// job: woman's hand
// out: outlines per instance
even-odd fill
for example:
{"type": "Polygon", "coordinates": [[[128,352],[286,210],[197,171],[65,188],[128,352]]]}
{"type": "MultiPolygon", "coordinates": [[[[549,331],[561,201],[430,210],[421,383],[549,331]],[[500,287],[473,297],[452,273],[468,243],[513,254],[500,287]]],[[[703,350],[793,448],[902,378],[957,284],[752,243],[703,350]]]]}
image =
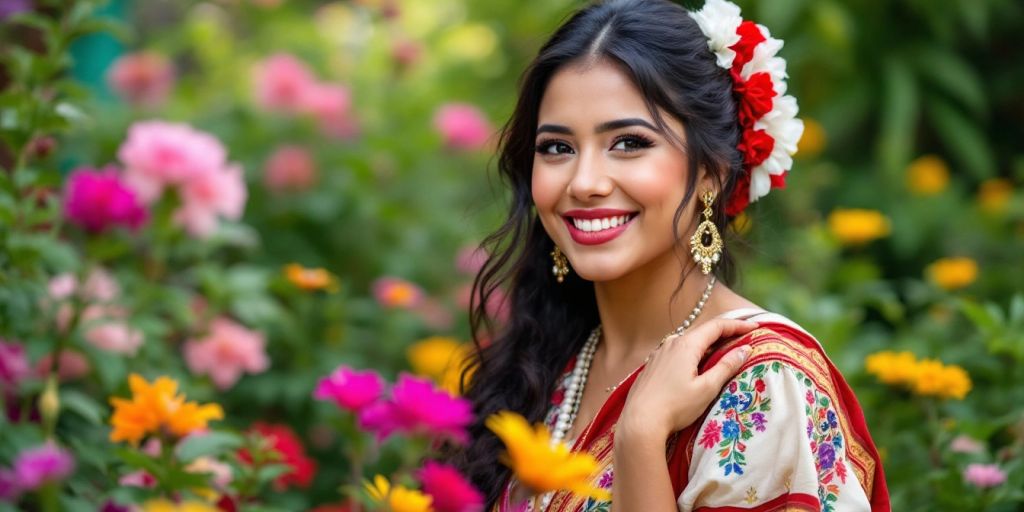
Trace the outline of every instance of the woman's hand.
{"type": "Polygon", "coordinates": [[[751,349],[747,346],[734,349],[702,374],[698,374],[698,365],[707,349],[718,340],[745,334],[756,327],[757,323],[743,320],[716,318],[679,335],[670,336],[655,350],[631,387],[616,428],[616,441],[639,440],[663,444],[670,433],[683,429],[695,421],[718,395],[725,383],[736,374],[748,357],[751,349]]]}

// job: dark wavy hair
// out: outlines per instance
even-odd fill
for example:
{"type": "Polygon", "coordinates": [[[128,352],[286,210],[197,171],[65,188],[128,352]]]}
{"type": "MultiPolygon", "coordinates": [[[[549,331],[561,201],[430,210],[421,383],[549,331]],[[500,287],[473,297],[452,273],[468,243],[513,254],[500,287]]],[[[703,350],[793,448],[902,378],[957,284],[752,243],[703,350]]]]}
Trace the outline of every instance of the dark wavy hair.
{"type": "MultiPolygon", "coordinates": [[[[466,446],[449,450],[448,457],[486,496],[488,509],[494,505],[511,472],[497,461],[503,444],[483,424],[488,416],[500,410],[513,410],[533,422],[543,420],[558,377],[599,320],[593,285],[572,273],[559,285],[551,274],[553,243],[542,226],[532,203],[531,183],[539,105],[548,82],[557,71],[571,64],[588,65],[604,58],[620,67],[638,87],[659,128],[671,135],[658,108],[677,118],[685,127],[685,141],[675,140],[686,152],[689,168],[686,192],[674,215],[677,226],[688,203],[694,199],[700,169],[712,178],[721,192],[712,218],[723,233],[728,222],[724,207],[742,166],[737,145],[740,134],[729,72],[719,67],[700,28],[684,8],[665,0],[609,0],[580,9],[558,28],[520,78],[518,104],[502,130],[499,142],[499,174],[513,192],[507,221],[482,243],[491,255],[474,281],[470,318],[478,350],[464,394],[472,402],[477,419],[470,427],[471,442],[466,446]],[[511,313],[506,324],[497,328],[488,316],[486,304],[505,288],[511,313]]],[[[728,283],[734,267],[725,253],[715,272],[728,283]]],[[[676,244],[684,244],[675,232],[676,244]]]]}

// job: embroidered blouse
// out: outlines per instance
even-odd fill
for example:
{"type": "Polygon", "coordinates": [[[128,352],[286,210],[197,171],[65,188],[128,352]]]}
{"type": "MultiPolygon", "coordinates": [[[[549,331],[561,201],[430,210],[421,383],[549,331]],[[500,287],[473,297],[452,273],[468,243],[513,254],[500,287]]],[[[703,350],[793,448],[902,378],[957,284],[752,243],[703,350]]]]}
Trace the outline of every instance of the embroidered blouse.
{"type": "MultiPolygon", "coordinates": [[[[789,319],[776,314],[750,309],[732,311],[722,316],[752,319],[762,326],[743,337],[715,346],[702,367],[708,367],[739,344],[749,344],[754,350],[737,375],[729,381],[701,419],[669,440],[667,459],[680,512],[809,510],[820,511],[889,511],[888,497],[879,459],[855,397],[816,340],[789,319]]],[[[614,426],[636,372],[616,390],[573,445],[573,451],[587,451],[596,456],[602,468],[594,479],[597,486],[611,490],[615,471],[611,463],[614,426]]],[[[597,512],[610,510],[611,503],[562,492],[556,493],[546,510],[564,512],[597,512]]],[[[570,375],[567,371],[557,386],[545,422],[550,430],[554,428],[559,404],[564,398],[570,375]]],[[[502,512],[512,510],[508,487],[495,509],[502,512]]]]}

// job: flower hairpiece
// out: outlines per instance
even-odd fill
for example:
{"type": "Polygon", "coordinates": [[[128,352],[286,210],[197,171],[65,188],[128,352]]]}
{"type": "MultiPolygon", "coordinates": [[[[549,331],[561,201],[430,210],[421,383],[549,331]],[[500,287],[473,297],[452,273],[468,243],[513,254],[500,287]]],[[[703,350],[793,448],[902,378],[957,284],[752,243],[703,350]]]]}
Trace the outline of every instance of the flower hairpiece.
{"type": "Polygon", "coordinates": [[[783,45],[782,41],[772,38],[767,27],[742,19],[739,6],[725,0],[708,0],[700,11],[690,13],[708,39],[708,47],[715,54],[718,65],[730,72],[733,80],[733,90],[738,102],[738,118],[741,130],[741,137],[738,147],[743,156],[743,171],[739,177],[731,197],[727,198],[726,213],[731,216],[739,214],[751,203],[764,196],[773,188],[782,188],[804,127],[802,120],[796,118],[798,107],[795,97],[785,95],[787,74],[785,60],[776,55],[783,45]]]}

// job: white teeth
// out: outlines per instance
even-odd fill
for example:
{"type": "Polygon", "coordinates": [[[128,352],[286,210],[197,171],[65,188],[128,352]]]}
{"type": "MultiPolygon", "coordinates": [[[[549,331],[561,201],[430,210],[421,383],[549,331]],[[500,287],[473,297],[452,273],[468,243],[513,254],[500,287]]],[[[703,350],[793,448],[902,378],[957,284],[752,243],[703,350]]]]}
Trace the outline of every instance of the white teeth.
{"type": "Polygon", "coordinates": [[[573,218],[572,221],[575,227],[581,231],[592,232],[613,228],[627,223],[630,218],[629,214],[624,216],[611,217],[599,219],[585,219],[573,218]]]}

